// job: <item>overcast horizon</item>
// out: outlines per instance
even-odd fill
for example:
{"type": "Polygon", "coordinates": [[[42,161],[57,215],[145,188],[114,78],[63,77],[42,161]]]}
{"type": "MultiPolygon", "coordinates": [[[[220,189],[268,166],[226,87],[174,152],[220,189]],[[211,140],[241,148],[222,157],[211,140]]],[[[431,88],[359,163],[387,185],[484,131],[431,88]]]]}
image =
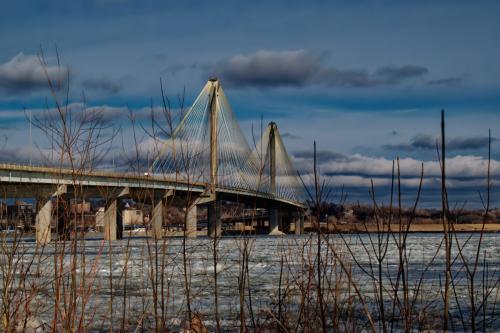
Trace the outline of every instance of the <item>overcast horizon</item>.
{"type": "Polygon", "coordinates": [[[107,122],[120,129],[120,139],[115,142],[108,159],[127,154],[131,127],[128,115],[133,114],[141,121],[147,121],[151,105],[161,107],[160,77],[166,93],[174,101],[185,91],[186,107],[192,103],[208,78],[217,76],[250,143],[253,127],[259,129],[261,120],[277,122],[288,152],[301,173],[310,173],[313,141],[317,141],[319,168],[338,192],[344,186],[349,202],[370,202],[369,189],[372,180],[376,187],[378,199],[387,204],[393,159],[400,158],[404,204],[411,205],[416,195],[422,162],[425,167],[421,207],[439,207],[440,182],[436,146],[440,133],[440,110],[446,111],[448,183],[451,207],[465,203],[467,208],[480,208],[481,201],[478,191],[485,191],[487,166],[488,130],[492,132],[492,206],[500,208],[500,151],[498,143],[500,136],[500,3],[493,1],[426,1],[414,2],[392,1],[331,2],[263,1],[182,2],[103,0],[63,2],[52,0],[6,2],[0,21],[0,152],[0,162],[43,164],[37,152],[49,148],[48,140],[34,128],[30,145],[27,115],[37,116],[55,105],[39,58],[43,54],[50,79],[70,84],[69,104],[78,109],[84,101],[87,106],[103,112],[107,122]]]}

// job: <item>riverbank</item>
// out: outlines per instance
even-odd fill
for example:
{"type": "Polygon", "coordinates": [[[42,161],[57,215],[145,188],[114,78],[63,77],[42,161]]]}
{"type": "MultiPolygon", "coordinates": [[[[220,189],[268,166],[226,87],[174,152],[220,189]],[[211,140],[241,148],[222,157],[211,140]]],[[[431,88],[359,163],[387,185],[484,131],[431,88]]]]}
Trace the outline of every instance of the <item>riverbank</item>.
{"type": "MultiPolygon", "coordinates": [[[[373,233],[378,231],[377,225],[373,223],[368,224],[356,223],[349,224],[335,224],[328,227],[329,231],[334,232],[364,232],[373,233]]],[[[430,233],[443,232],[443,225],[439,223],[425,224],[411,224],[408,231],[412,233],[430,233]]],[[[454,224],[453,227],[455,232],[480,232],[483,228],[483,224],[477,223],[471,223],[467,224],[454,224]]],[[[484,225],[484,232],[491,233],[495,233],[500,232],[500,223],[489,223],[484,225]]],[[[390,224],[390,230],[397,233],[400,229],[399,224],[390,224]]],[[[387,230],[389,226],[385,224],[384,228],[387,230]]]]}
{"type": "MultiPolygon", "coordinates": [[[[327,233],[375,233],[379,232],[376,224],[372,223],[363,224],[359,223],[339,224],[341,223],[331,224],[321,223],[322,232],[327,233]]],[[[443,225],[438,223],[420,223],[409,225],[408,233],[443,233],[443,225]]],[[[453,224],[454,232],[461,233],[477,233],[481,232],[483,225],[479,223],[471,223],[467,224],[453,224]]],[[[152,237],[147,231],[141,230],[129,230],[124,232],[124,237],[152,237]]],[[[484,225],[483,233],[500,233],[500,223],[488,223],[484,225]]],[[[183,237],[183,231],[165,231],[164,237],[168,238],[172,237],[176,238],[183,237]]],[[[103,237],[102,232],[94,232],[85,233],[85,239],[98,239],[103,237]]],[[[305,228],[305,233],[315,232],[315,226],[307,221],[304,226],[305,228]]],[[[390,224],[390,231],[395,233],[399,232],[399,224],[390,224]]],[[[198,237],[207,237],[207,230],[200,230],[196,233],[198,237]]],[[[231,232],[228,236],[252,234],[248,232],[231,232]]],[[[25,232],[23,237],[34,237],[34,233],[30,232],[25,232]]],[[[291,224],[290,235],[295,233],[294,224],[291,224]]],[[[386,233],[388,229],[387,224],[383,226],[386,233]]],[[[285,232],[284,236],[288,235],[285,232]]]]}

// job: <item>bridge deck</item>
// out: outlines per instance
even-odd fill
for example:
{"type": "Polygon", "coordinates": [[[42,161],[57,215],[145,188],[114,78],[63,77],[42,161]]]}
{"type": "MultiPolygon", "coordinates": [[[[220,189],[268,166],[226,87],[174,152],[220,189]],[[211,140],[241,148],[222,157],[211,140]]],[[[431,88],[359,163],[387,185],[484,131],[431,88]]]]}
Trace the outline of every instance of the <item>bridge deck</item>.
{"type": "MultiPolygon", "coordinates": [[[[184,180],[170,179],[162,175],[152,174],[141,174],[124,172],[72,170],[73,169],[23,165],[0,163],[0,184],[22,184],[69,185],[73,185],[95,187],[120,187],[157,189],[172,190],[187,192],[202,193],[206,191],[208,184],[199,182],[188,182],[184,180]]],[[[298,202],[294,202],[287,199],[280,198],[268,193],[243,189],[223,187],[217,187],[216,192],[223,194],[248,197],[247,199],[256,198],[274,201],[288,205],[304,208],[303,204],[298,202]]]]}

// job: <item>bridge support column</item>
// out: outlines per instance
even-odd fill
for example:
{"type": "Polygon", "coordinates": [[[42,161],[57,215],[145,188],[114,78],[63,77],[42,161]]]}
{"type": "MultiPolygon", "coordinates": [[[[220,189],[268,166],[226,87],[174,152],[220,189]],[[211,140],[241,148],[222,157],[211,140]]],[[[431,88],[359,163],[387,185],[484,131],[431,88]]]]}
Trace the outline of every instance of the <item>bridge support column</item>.
{"type": "Polygon", "coordinates": [[[280,216],[278,207],[277,207],[274,206],[269,209],[269,233],[271,234],[275,233],[279,231],[279,225],[280,223],[279,218],[280,216]]]}
{"type": "Polygon", "coordinates": [[[110,203],[106,205],[104,216],[104,239],[110,241],[117,239],[117,214],[118,206],[117,199],[113,199],[110,203]]]}
{"type": "Polygon", "coordinates": [[[36,235],[36,243],[39,245],[44,245],[48,244],[51,240],[51,227],[52,211],[53,205],[51,199],[47,200],[39,209],[36,215],[35,223],[36,235]]]}
{"type": "Polygon", "coordinates": [[[219,200],[215,200],[211,202],[210,202],[208,206],[208,236],[213,238],[216,237],[220,237],[222,234],[222,224],[220,215],[221,207],[221,203],[219,200]]]}
{"type": "Polygon", "coordinates": [[[208,230],[207,235],[212,237],[210,231],[211,228],[210,217],[214,215],[212,208],[216,201],[213,195],[206,196],[202,195],[194,200],[190,205],[186,207],[186,219],[185,224],[186,222],[185,228],[186,236],[190,238],[197,238],[197,210],[199,205],[203,205],[208,203],[208,230]]]}
{"type": "Polygon", "coordinates": [[[51,199],[53,195],[54,196],[60,195],[66,193],[66,185],[60,185],[56,191],[49,197],[47,201],[39,203],[37,199],[38,211],[35,218],[36,240],[37,245],[44,245],[48,244],[51,240],[51,224],[52,218],[53,204],[51,199]]]}
{"type": "Polygon", "coordinates": [[[155,239],[161,239],[163,236],[163,213],[165,204],[163,198],[162,198],[158,200],[157,201],[154,205],[151,218],[151,236],[155,239]]]}
{"type": "Polygon", "coordinates": [[[173,190],[169,190],[164,192],[159,196],[158,195],[154,196],[152,213],[151,220],[151,236],[155,239],[161,239],[164,235],[163,225],[164,221],[164,212],[167,201],[169,197],[173,195],[173,190]]]}
{"type": "Polygon", "coordinates": [[[299,213],[295,220],[295,233],[296,235],[300,235],[304,233],[304,215],[301,213],[299,213]]]}
{"type": "Polygon", "coordinates": [[[123,224],[122,209],[123,211],[122,202],[122,197],[123,197],[130,193],[129,188],[123,188],[117,196],[108,201],[105,209],[104,216],[104,239],[110,241],[123,238],[123,224]]]}
{"type": "Polygon", "coordinates": [[[197,236],[197,204],[193,204],[192,206],[187,208],[186,213],[186,220],[185,231],[186,237],[192,238],[196,238],[197,236]]]}

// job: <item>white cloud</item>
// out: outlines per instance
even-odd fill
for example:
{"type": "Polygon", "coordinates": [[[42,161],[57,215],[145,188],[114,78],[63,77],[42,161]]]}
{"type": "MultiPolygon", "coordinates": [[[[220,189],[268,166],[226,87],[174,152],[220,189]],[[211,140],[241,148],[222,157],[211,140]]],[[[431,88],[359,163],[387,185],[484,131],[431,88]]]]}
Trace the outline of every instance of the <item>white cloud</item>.
{"type": "MultiPolygon", "coordinates": [[[[328,177],[335,186],[359,187],[370,187],[372,179],[375,186],[390,186],[393,161],[383,157],[372,157],[355,154],[319,162],[319,170],[328,177]]],[[[470,155],[464,156],[460,155],[446,159],[447,183],[448,188],[469,188],[473,187],[484,188],[486,181],[488,160],[482,157],[470,155]]],[[[402,186],[414,188],[420,184],[420,174],[423,163],[424,172],[423,186],[436,188],[440,186],[440,166],[438,161],[422,161],[412,158],[402,158],[399,162],[402,186]]],[[[491,175],[493,179],[493,184],[500,182],[500,161],[491,160],[491,175]]],[[[309,172],[311,166],[310,161],[299,157],[296,161],[303,171],[309,172]]],[[[306,175],[307,182],[311,183],[312,175],[306,175]]],[[[397,164],[395,164],[395,172],[397,172],[397,164]]]]}
{"type": "Polygon", "coordinates": [[[68,74],[68,68],[65,66],[47,65],[43,65],[41,60],[42,59],[35,55],[24,55],[23,53],[19,53],[10,60],[0,65],[0,91],[12,94],[27,92],[45,87],[48,87],[48,77],[55,83],[60,82],[65,82],[68,74]]]}
{"type": "MultiPolygon", "coordinates": [[[[332,174],[360,174],[373,177],[390,175],[392,171],[393,160],[382,157],[369,157],[358,154],[354,154],[342,159],[331,160],[320,164],[320,168],[323,173],[332,174]]],[[[465,178],[470,178],[485,177],[487,169],[487,159],[478,156],[468,155],[467,156],[459,155],[446,159],[446,168],[448,177],[465,178]]],[[[424,172],[425,176],[440,177],[440,166],[438,161],[422,161],[412,158],[402,158],[399,162],[402,177],[418,177],[423,163],[424,172]]],[[[494,176],[500,176],[500,162],[492,159],[491,164],[491,174],[494,176]]]]}

